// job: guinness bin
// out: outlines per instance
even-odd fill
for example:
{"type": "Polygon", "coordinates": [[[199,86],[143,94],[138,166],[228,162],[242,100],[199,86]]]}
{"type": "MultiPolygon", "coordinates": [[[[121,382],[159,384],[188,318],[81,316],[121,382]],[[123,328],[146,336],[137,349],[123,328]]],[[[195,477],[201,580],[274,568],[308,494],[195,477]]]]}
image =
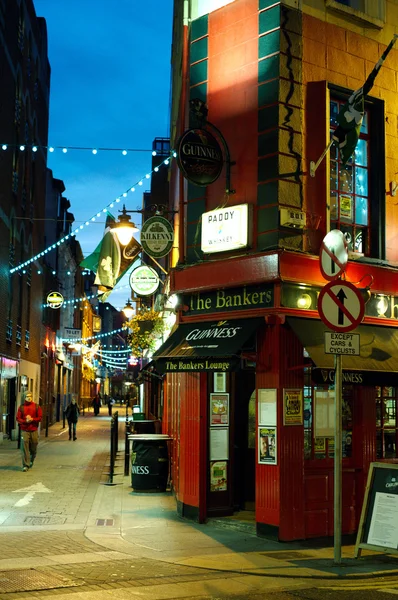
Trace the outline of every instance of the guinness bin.
{"type": "Polygon", "coordinates": [[[131,480],[132,488],[136,491],[149,491],[162,492],[166,491],[168,476],[169,465],[167,440],[171,439],[167,435],[145,434],[128,436],[132,439],[131,480]]]}

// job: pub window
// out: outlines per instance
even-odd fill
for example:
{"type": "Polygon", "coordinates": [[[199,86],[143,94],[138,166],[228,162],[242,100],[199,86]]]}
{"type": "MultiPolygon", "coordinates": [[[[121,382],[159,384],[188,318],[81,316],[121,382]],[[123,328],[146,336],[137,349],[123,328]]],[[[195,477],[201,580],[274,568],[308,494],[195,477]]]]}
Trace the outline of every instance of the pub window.
{"type": "Polygon", "coordinates": [[[397,413],[397,388],[391,387],[376,387],[376,459],[398,458],[397,449],[397,421],[396,417],[397,413]]]}
{"type": "MultiPolygon", "coordinates": [[[[339,229],[345,233],[347,237],[349,251],[357,255],[362,255],[381,259],[385,259],[385,211],[383,197],[385,193],[385,180],[384,171],[382,167],[385,154],[384,144],[377,131],[380,126],[384,132],[384,109],[382,104],[373,99],[365,102],[365,112],[358,142],[353,154],[347,163],[343,165],[340,159],[338,148],[334,143],[330,150],[330,229],[339,229]]],[[[348,93],[340,94],[339,90],[333,88],[331,92],[330,109],[330,130],[331,136],[338,125],[336,118],[347,99],[348,93]]]]}
{"type": "MultiPolygon", "coordinates": [[[[311,370],[309,367],[305,372],[304,399],[304,456],[306,460],[334,459],[334,435],[329,434],[321,435],[317,432],[317,426],[326,427],[334,422],[334,391],[335,389],[333,385],[314,385],[311,381],[311,370]]],[[[353,386],[343,386],[342,411],[342,454],[343,458],[350,458],[352,454],[353,426],[353,417],[352,413],[353,401],[353,386]]]]}

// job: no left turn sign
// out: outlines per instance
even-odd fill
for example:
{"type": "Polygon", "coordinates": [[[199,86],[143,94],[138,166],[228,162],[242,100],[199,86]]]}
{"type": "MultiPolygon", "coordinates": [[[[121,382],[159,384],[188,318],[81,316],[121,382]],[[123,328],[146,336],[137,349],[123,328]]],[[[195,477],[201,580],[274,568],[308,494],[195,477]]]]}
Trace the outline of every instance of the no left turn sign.
{"type": "Polygon", "coordinates": [[[321,290],[318,300],[318,312],[323,322],[333,331],[346,332],[353,330],[360,324],[363,319],[365,310],[365,303],[359,290],[350,282],[338,280],[330,282],[321,290]]]}

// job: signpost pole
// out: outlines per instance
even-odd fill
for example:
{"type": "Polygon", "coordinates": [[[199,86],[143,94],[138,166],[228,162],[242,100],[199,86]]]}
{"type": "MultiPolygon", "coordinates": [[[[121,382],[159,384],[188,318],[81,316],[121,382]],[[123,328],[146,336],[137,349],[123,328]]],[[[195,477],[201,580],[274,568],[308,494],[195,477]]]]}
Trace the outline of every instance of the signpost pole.
{"type": "Polygon", "coordinates": [[[341,564],[341,541],[342,519],[342,427],[342,356],[337,354],[334,359],[335,365],[335,427],[334,450],[334,564],[341,564]]]}

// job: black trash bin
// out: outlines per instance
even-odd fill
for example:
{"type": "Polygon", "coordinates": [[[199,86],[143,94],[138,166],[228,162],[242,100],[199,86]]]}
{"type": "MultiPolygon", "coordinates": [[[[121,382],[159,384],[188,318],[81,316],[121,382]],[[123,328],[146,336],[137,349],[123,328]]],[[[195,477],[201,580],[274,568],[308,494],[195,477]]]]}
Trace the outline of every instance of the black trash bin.
{"type": "Polygon", "coordinates": [[[159,435],[143,434],[131,436],[132,442],[131,475],[131,482],[132,488],[136,491],[151,491],[162,492],[166,491],[168,476],[169,465],[167,441],[170,438],[166,435],[159,435]]]}

